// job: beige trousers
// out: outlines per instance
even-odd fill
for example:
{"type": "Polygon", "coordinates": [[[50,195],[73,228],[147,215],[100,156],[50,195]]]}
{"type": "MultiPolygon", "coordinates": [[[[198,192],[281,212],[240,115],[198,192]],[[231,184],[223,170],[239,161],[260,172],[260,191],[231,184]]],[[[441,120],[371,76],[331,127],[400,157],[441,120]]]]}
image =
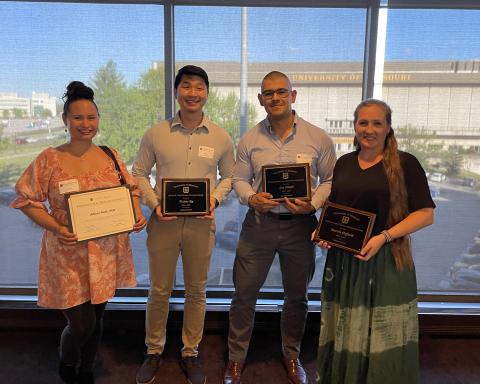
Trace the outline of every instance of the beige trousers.
{"type": "Polygon", "coordinates": [[[153,214],[150,219],[147,228],[147,247],[149,255],[149,264],[150,286],[146,315],[146,338],[147,354],[162,354],[164,349],[166,334],[166,327],[169,310],[169,300],[173,287],[177,262],[180,253],[182,258],[185,287],[185,299],[182,338],[183,345],[182,356],[196,356],[203,333],[206,301],[206,287],[211,254],[215,239],[215,224],[213,220],[190,217],[181,217],[172,221],[161,221],[153,214]]]}

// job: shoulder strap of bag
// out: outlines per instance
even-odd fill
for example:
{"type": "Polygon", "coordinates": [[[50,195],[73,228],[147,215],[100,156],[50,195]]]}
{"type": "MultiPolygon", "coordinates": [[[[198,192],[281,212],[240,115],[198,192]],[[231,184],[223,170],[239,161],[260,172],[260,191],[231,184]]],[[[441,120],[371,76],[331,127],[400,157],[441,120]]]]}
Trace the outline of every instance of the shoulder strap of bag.
{"type": "Polygon", "coordinates": [[[109,147],[108,146],[100,145],[99,147],[113,160],[118,176],[122,185],[126,185],[126,181],[121,171],[118,163],[113,153],[109,147]]]}

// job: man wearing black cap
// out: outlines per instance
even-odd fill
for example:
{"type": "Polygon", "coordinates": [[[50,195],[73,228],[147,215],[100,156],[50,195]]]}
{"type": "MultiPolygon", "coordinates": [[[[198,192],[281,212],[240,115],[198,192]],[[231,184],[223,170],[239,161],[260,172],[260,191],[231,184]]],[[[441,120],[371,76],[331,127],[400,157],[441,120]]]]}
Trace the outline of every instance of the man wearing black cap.
{"type": "Polygon", "coordinates": [[[144,202],[154,213],[149,220],[147,244],[149,263],[150,287],[146,315],[146,341],[147,351],[145,359],[136,376],[137,384],[153,383],[156,374],[162,362],[162,354],[164,349],[170,296],[173,286],[178,256],[182,255],[185,290],[185,300],[182,336],[183,345],[180,364],[190,384],[205,384],[206,378],[198,357],[198,346],[202,338],[205,312],[207,275],[213,246],[215,242],[215,231],[214,210],[227,196],[231,189],[234,163],[233,144],[227,132],[209,120],[203,112],[203,108],[208,99],[209,83],[207,73],[200,67],[188,65],[178,71],[174,84],[175,94],[180,110],[174,118],[163,121],[150,128],[143,137],[132,171],[141,189],[144,202]],[[210,213],[206,216],[163,216],[161,209],[161,187],[163,178],[208,178],[210,182],[210,213]],[[156,186],[152,189],[149,179],[152,167],[156,165],[156,186]],[[221,179],[217,183],[217,169],[221,179]]]}

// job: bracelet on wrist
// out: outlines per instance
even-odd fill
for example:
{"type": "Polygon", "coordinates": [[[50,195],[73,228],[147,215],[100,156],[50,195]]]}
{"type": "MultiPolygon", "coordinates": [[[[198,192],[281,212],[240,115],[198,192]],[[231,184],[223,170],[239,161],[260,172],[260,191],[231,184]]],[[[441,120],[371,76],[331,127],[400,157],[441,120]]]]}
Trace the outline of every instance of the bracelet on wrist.
{"type": "Polygon", "coordinates": [[[385,243],[389,243],[393,240],[391,236],[387,230],[384,230],[380,232],[385,238],[385,243]]]}

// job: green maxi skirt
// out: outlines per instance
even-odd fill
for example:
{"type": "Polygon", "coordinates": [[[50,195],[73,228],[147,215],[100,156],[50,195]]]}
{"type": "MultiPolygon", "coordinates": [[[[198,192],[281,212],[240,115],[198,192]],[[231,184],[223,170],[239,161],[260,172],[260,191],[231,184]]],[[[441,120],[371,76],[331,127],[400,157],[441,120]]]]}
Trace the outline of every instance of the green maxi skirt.
{"type": "Polygon", "coordinates": [[[317,365],[317,384],[417,384],[418,366],[418,330],[416,274],[414,269],[405,268],[400,272],[396,270],[389,245],[385,245],[369,262],[361,261],[353,257],[351,253],[335,248],[329,249],[324,271],[322,290],[321,324],[317,365]]]}

